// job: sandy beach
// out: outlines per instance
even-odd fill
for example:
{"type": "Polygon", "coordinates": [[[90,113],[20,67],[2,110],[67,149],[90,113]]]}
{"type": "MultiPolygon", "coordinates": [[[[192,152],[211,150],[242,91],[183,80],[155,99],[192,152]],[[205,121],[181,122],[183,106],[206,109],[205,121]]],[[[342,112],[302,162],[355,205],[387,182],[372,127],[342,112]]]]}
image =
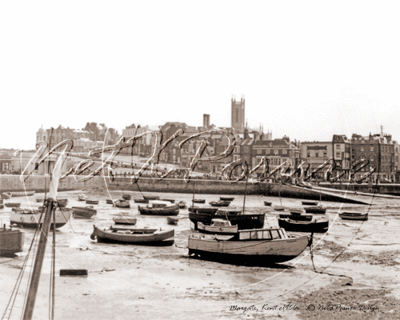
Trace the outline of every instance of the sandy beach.
{"type": "MultiPolygon", "coordinates": [[[[99,204],[94,206],[98,213],[90,220],[71,218],[68,224],[56,231],[55,319],[262,319],[267,317],[285,319],[397,319],[400,312],[400,287],[399,283],[400,243],[398,235],[400,224],[400,200],[378,198],[370,199],[371,205],[365,206],[323,202],[323,206],[328,208],[326,216],[330,221],[330,230],[325,234],[315,234],[312,253],[308,248],[296,259],[270,267],[258,266],[234,265],[188,257],[187,242],[188,236],[192,231],[187,209],[181,209],[179,226],[168,226],[165,216],[139,216],[136,204],[131,200],[131,209],[119,209],[105,203],[107,198],[120,199],[123,191],[93,192],[88,191],[60,192],[58,197],[70,199],[67,207],[86,205],[78,200],[77,193],[84,193],[93,199],[101,200],[99,204]],[[137,227],[175,228],[175,245],[168,247],[156,247],[99,243],[90,239],[94,225],[105,228],[113,224],[112,218],[122,216],[122,212],[129,212],[129,216],[137,217],[137,227]],[[340,209],[370,213],[368,221],[343,221],[336,215],[340,209]],[[60,276],[59,269],[88,269],[88,277],[60,276]]],[[[21,228],[25,233],[24,251],[13,258],[0,257],[0,312],[4,313],[24,262],[35,230],[21,228]]],[[[275,205],[297,208],[301,207],[301,199],[283,199],[249,195],[246,199],[246,210],[267,212],[265,226],[276,226],[278,213],[263,205],[264,200],[272,201],[275,205]]],[[[48,317],[51,246],[48,242],[33,319],[43,319],[48,317]]],[[[32,261],[30,257],[9,319],[20,319],[32,261]]],[[[31,197],[11,198],[22,202],[21,207],[39,207],[34,198],[44,197],[42,193],[31,197]]],[[[182,200],[190,204],[193,194],[153,194],[162,198],[182,200]]],[[[8,225],[11,208],[0,209],[0,223],[8,225]]],[[[237,196],[230,206],[243,207],[243,196],[237,196]]],[[[207,201],[218,200],[219,195],[200,195],[207,201]]],[[[141,198],[140,192],[128,192],[135,198],[141,198]]]]}

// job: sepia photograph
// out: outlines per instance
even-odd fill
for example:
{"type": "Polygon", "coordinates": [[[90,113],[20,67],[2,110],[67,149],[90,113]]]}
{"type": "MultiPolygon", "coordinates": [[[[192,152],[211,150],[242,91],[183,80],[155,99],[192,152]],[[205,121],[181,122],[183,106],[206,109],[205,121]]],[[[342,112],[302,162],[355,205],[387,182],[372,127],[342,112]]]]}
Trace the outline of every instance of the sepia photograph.
{"type": "Polygon", "coordinates": [[[247,319],[399,319],[400,309],[400,142],[400,58],[398,6],[395,1],[225,1],[43,1],[0,2],[0,102],[2,117],[0,132],[0,310],[1,320],[29,319],[168,319],[172,320],[247,319]]]}

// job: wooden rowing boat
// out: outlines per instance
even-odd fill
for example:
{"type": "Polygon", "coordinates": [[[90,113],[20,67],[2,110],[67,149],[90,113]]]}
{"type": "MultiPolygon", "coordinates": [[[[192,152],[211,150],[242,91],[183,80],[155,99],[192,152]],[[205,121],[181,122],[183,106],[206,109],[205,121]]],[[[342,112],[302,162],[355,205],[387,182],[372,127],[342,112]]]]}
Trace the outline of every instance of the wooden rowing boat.
{"type": "Polygon", "coordinates": [[[232,225],[230,221],[228,220],[220,219],[216,218],[218,219],[212,219],[212,221],[211,225],[206,225],[201,222],[198,222],[197,225],[198,231],[205,233],[218,234],[222,234],[227,235],[236,234],[238,231],[238,226],[236,225],[232,225]]]}
{"type": "Polygon", "coordinates": [[[218,210],[218,208],[216,207],[202,207],[192,206],[188,208],[189,213],[190,212],[199,213],[208,213],[213,214],[217,212],[218,210]]]}
{"type": "Polygon", "coordinates": [[[68,199],[66,198],[64,199],[57,199],[58,206],[62,208],[66,207],[66,206],[68,203],[68,199]]]}
{"type": "Polygon", "coordinates": [[[97,210],[96,210],[91,207],[72,207],[73,211],[73,214],[74,218],[83,219],[90,219],[93,215],[97,214],[97,210]]]}
{"type": "Polygon", "coordinates": [[[14,197],[32,196],[35,194],[35,191],[27,191],[25,192],[10,192],[11,196],[14,197]]]}
{"type": "Polygon", "coordinates": [[[158,196],[146,195],[148,196],[144,196],[142,197],[148,201],[155,200],[159,200],[160,197],[158,196]]]}
{"type": "Polygon", "coordinates": [[[161,201],[166,201],[174,204],[175,203],[175,199],[161,199],[161,201]]]}
{"type": "Polygon", "coordinates": [[[19,230],[12,230],[12,228],[7,229],[5,225],[0,230],[0,256],[12,256],[16,253],[24,251],[23,250],[24,240],[24,236],[25,234],[19,230]]]}
{"type": "Polygon", "coordinates": [[[19,208],[21,204],[22,203],[7,202],[9,203],[4,203],[4,204],[6,207],[19,208]]]}
{"type": "Polygon", "coordinates": [[[167,216],[166,219],[167,219],[167,223],[173,225],[177,225],[179,221],[179,218],[177,217],[171,216],[167,216]]]}
{"type": "Polygon", "coordinates": [[[139,209],[140,214],[149,215],[174,215],[174,216],[179,214],[179,206],[176,204],[171,205],[169,202],[157,201],[150,201],[150,203],[146,206],[138,206],[138,211],[139,209]]]}
{"type": "Polygon", "coordinates": [[[86,202],[86,204],[99,204],[99,200],[91,200],[87,199],[86,202]]]}
{"type": "Polygon", "coordinates": [[[311,221],[297,220],[292,219],[288,218],[278,218],[278,221],[279,227],[283,228],[287,231],[306,232],[326,232],[329,227],[329,220],[327,219],[322,219],[318,220],[314,218],[311,221]]]}
{"type": "Polygon", "coordinates": [[[284,262],[293,259],[301,254],[311,242],[311,238],[307,236],[291,237],[289,238],[284,230],[280,228],[271,228],[269,229],[261,229],[241,230],[235,235],[216,235],[194,234],[189,235],[188,243],[189,255],[196,255],[202,257],[213,257],[220,261],[227,261],[228,258],[248,261],[254,259],[260,263],[271,263],[284,262]]]}
{"type": "Polygon", "coordinates": [[[79,194],[78,197],[78,201],[85,201],[89,198],[87,196],[83,194],[79,194]]]}
{"type": "Polygon", "coordinates": [[[187,207],[185,202],[184,201],[180,201],[179,200],[178,205],[180,209],[185,209],[187,207]]]}
{"type": "Polygon", "coordinates": [[[135,225],[137,221],[137,219],[135,218],[119,217],[121,218],[113,218],[114,223],[116,224],[131,225],[135,225]]]}
{"type": "Polygon", "coordinates": [[[271,206],[272,204],[272,202],[264,201],[264,205],[267,206],[271,206]]]}
{"type": "Polygon", "coordinates": [[[315,206],[319,205],[318,204],[318,202],[316,201],[302,201],[302,205],[315,206]]]}
{"type": "Polygon", "coordinates": [[[201,204],[205,203],[205,199],[193,199],[192,202],[195,203],[200,203],[201,204]]]}
{"type": "Polygon", "coordinates": [[[106,203],[109,204],[114,204],[114,200],[110,199],[106,199],[106,203]]]}
{"type": "Polygon", "coordinates": [[[229,201],[211,201],[208,203],[212,206],[217,207],[225,207],[229,206],[231,202],[229,201]]]}
{"type": "Polygon", "coordinates": [[[166,230],[156,229],[120,227],[112,226],[108,229],[102,230],[94,226],[94,230],[90,237],[94,241],[97,237],[97,242],[114,242],[128,244],[153,245],[173,245],[174,241],[174,229],[170,230],[166,230]]]}
{"type": "Polygon", "coordinates": [[[355,220],[364,221],[368,220],[368,213],[364,213],[354,212],[342,212],[344,213],[339,213],[339,217],[344,220],[355,220]]]}
{"type": "Polygon", "coordinates": [[[221,196],[220,199],[220,201],[228,201],[232,202],[234,199],[234,197],[229,197],[221,196]]]}
{"type": "Polygon", "coordinates": [[[148,203],[148,200],[146,199],[133,199],[134,203],[148,203]]]}
{"type": "Polygon", "coordinates": [[[294,220],[307,221],[311,221],[313,219],[313,215],[311,214],[294,214],[296,215],[289,213],[282,213],[284,214],[279,214],[279,218],[288,218],[294,220]]]}
{"type": "Polygon", "coordinates": [[[272,208],[276,211],[284,211],[287,209],[283,206],[275,206],[272,208]]]}
{"type": "Polygon", "coordinates": [[[114,204],[116,207],[123,208],[130,208],[130,204],[129,201],[122,200],[118,200],[114,202],[114,204]]]}
{"type": "Polygon", "coordinates": [[[304,208],[306,213],[319,214],[325,214],[326,212],[326,208],[324,208],[321,206],[316,206],[312,207],[306,207],[304,208]]]}
{"type": "Polygon", "coordinates": [[[2,193],[1,195],[2,199],[10,199],[11,197],[11,193],[7,192],[6,193],[2,193]]]}
{"type": "MultiPolygon", "coordinates": [[[[40,223],[41,224],[43,223],[45,214],[42,214],[41,211],[45,209],[42,207],[41,209],[37,210],[24,209],[20,209],[13,214],[10,215],[10,224],[14,224],[20,226],[30,228],[37,228],[41,214],[42,216],[40,223]]],[[[56,208],[55,213],[55,227],[59,228],[65,225],[69,220],[72,214],[72,208],[56,208]]],[[[54,228],[53,217],[51,220],[51,227],[54,228]]]]}
{"type": "Polygon", "coordinates": [[[129,194],[123,194],[122,197],[122,199],[127,200],[131,200],[131,195],[129,194]]]}

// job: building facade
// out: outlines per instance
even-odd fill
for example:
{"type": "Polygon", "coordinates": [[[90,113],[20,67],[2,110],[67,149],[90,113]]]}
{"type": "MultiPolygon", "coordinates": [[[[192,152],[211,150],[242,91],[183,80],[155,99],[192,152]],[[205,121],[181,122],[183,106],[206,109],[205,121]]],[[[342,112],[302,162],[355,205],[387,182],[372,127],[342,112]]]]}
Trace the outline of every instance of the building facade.
{"type": "Polygon", "coordinates": [[[240,101],[236,101],[236,98],[232,97],[231,100],[231,126],[235,131],[235,133],[243,133],[243,132],[245,128],[245,100],[244,96],[242,96],[240,101]]]}

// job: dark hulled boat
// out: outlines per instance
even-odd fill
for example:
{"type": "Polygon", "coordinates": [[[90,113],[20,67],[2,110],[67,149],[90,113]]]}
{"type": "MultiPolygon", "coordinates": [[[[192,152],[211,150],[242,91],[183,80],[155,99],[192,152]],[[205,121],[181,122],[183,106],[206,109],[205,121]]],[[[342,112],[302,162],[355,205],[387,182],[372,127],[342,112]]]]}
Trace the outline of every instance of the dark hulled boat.
{"type": "Polygon", "coordinates": [[[310,221],[300,220],[295,220],[288,218],[278,218],[278,221],[279,227],[285,229],[286,231],[305,232],[326,232],[329,227],[329,220],[327,219],[316,220],[315,218],[310,221]]]}

